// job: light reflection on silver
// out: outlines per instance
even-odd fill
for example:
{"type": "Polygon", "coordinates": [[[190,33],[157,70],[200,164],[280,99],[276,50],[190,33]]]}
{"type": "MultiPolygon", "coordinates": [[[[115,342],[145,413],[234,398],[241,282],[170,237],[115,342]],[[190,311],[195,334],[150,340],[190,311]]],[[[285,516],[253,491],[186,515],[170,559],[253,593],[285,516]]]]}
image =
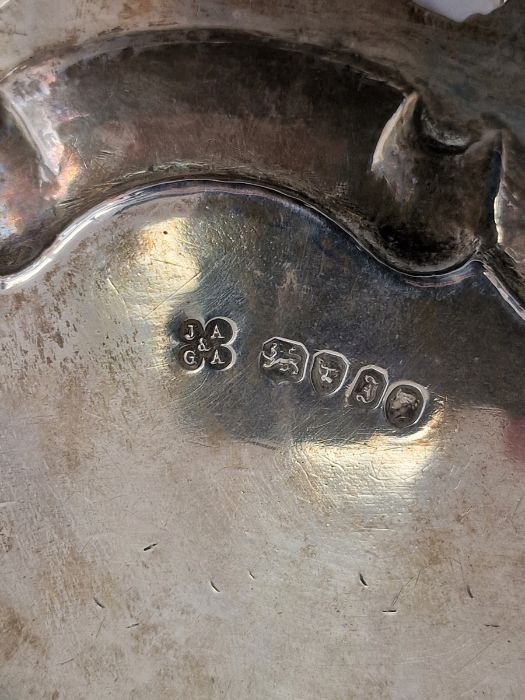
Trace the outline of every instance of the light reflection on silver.
{"type": "MultiPolygon", "coordinates": [[[[190,657],[212,666],[216,685],[229,683],[236,654],[260,675],[256,694],[271,698],[273,685],[264,673],[274,653],[287,659],[282,682],[289,697],[334,697],[334,677],[315,680],[343,648],[349,659],[340,671],[345,693],[357,673],[360,695],[367,698],[368,669],[385,679],[391,660],[403,667],[405,676],[429,698],[434,672],[459,668],[451,687],[465,689],[478,678],[479,667],[467,663],[477,653],[484,664],[494,653],[521,672],[507,639],[519,647],[525,626],[514,605],[521,590],[521,495],[525,382],[524,327],[476,266],[465,276],[446,276],[423,288],[375,261],[339,228],[312,210],[262,188],[202,182],[163,185],[115,198],[69,228],[44,260],[7,282],[0,298],[2,343],[1,387],[3,543],[13,522],[17,534],[3,560],[3,594],[16,615],[32,610],[25,623],[35,644],[23,643],[5,665],[13,686],[42,656],[67,687],[76,688],[90,673],[100,696],[111,648],[127,675],[120,688],[139,688],[142,670],[165,668],[167,648],[184,670],[190,657]],[[381,409],[363,410],[346,405],[344,388],[325,402],[307,382],[276,385],[260,376],[259,351],[267,338],[299,338],[307,349],[334,348],[350,361],[347,385],[363,365],[385,367],[392,383],[406,378],[429,389],[424,420],[403,432],[391,428],[381,409]],[[173,359],[171,331],[179,319],[224,316],[238,324],[236,364],[227,372],[184,373],[173,359]],[[307,654],[289,655],[291,637],[307,654]],[[221,641],[210,653],[210,634],[221,641]]],[[[182,697],[191,697],[192,677],[168,679],[182,697]]],[[[166,687],[155,677],[143,695],[160,698],[166,687]]],[[[246,697],[239,682],[233,696],[246,697]]]]}

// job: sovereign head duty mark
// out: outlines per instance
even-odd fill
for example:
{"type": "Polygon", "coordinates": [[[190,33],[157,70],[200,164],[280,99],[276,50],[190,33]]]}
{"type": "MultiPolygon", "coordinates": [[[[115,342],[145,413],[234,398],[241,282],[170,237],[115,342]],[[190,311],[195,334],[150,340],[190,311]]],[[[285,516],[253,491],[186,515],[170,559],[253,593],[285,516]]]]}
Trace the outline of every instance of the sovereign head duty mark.
{"type": "MultiPolygon", "coordinates": [[[[331,350],[316,351],[312,356],[304,343],[284,337],[274,336],[263,342],[259,357],[259,371],[275,384],[299,384],[309,375],[311,386],[320,399],[333,397],[341,391],[348,378],[350,363],[342,353],[331,350]]],[[[390,383],[387,370],[375,365],[365,365],[359,369],[344,392],[346,406],[358,409],[376,410],[382,405],[384,415],[389,424],[397,429],[404,429],[417,424],[423,416],[428,400],[428,393],[425,387],[407,380],[390,383]]],[[[176,355],[182,368],[189,372],[195,372],[207,366],[211,370],[227,370],[236,363],[236,353],[232,346],[238,336],[235,322],[225,317],[213,317],[205,323],[193,318],[183,320],[178,327],[177,336],[178,346],[176,355]]]]}
{"type": "MultiPolygon", "coordinates": [[[[427,392],[425,388],[412,382],[402,381],[389,385],[389,376],[387,370],[374,365],[366,365],[359,369],[345,393],[347,405],[356,408],[374,410],[383,405],[385,418],[394,427],[400,429],[415,425],[422,417],[426,403],[427,392]]],[[[300,342],[280,337],[273,337],[263,343],[259,359],[261,373],[275,383],[280,384],[287,383],[298,384],[305,378],[309,361],[309,353],[306,347],[300,342]]],[[[309,373],[311,385],[318,396],[324,398],[335,396],[343,387],[348,375],[350,364],[347,358],[341,353],[331,350],[314,352],[309,373]]]]}

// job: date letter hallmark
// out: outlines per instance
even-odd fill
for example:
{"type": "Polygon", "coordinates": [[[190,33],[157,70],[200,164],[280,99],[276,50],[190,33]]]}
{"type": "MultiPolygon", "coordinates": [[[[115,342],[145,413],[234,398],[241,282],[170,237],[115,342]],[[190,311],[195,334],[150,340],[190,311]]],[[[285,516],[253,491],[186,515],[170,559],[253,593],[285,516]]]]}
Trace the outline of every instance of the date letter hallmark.
{"type": "Polygon", "coordinates": [[[178,331],[178,340],[180,344],[177,354],[180,365],[187,371],[198,371],[206,365],[215,370],[226,370],[234,365],[236,357],[235,352],[231,346],[236,339],[237,331],[235,323],[224,317],[216,317],[208,321],[204,327],[201,322],[195,319],[186,319],[180,325],[178,331]]]}
{"type": "MultiPolygon", "coordinates": [[[[353,409],[375,411],[382,407],[382,415],[393,428],[400,430],[419,424],[429,400],[428,391],[422,386],[406,380],[389,383],[389,373],[384,369],[374,364],[360,367],[344,392],[346,406],[353,409]]],[[[297,384],[304,380],[310,356],[309,351],[301,342],[280,337],[273,337],[263,343],[259,358],[260,371],[278,384],[288,383],[297,384]]],[[[350,362],[342,353],[331,350],[324,350],[313,353],[309,374],[312,387],[320,400],[332,397],[341,391],[349,375],[350,362]]]]}
{"type": "Polygon", "coordinates": [[[286,382],[293,383],[299,383],[304,379],[309,358],[309,354],[305,346],[301,343],[278,337],[273,337],[265,342],[259,357],[259,362],[262,373],[278,384],[286,382]]]}
{"type": "MultiPolygon", "coordinates": [[[[350,370],[350,361],[342,354],[334,350],[323,350],[315,352],[310,360],[310,352],[304,344],[298,341],[282,337],[275,336],[263,342],[258,358],[260,372],[275,384],[300,384],[306,377],[309,368],[310,384],[320,401],[326,399],[335,407],[332,397],[341,392],[344,397],[343,405],[362,414],[363,410],[377,412],[395,430],[402,431],[419,423],[425,414],[430,397],[425,387],[408,380],[390,382],[388,371],[375,365],[360,366],[343,392],[350,370]]],[[[233,366],[236,360],[236,354],[232,346],[236,339],[237,329],[235,322],[223,317],[215,317],[205,323],[191,318],[186,319],[178,326],[175,356],[183,369],[189,372],[196,372],[206,366],[215,370],[225,370],[233,366]]]]}
{"type": "Polygon", "coordinates": [[[376,408],[380,403],[386,390],[388,383],[388,374],[385,369],[372,365],[361,368],[346,393],[347,397],[347,403],[350,405],[372,408],[376,408]]]}

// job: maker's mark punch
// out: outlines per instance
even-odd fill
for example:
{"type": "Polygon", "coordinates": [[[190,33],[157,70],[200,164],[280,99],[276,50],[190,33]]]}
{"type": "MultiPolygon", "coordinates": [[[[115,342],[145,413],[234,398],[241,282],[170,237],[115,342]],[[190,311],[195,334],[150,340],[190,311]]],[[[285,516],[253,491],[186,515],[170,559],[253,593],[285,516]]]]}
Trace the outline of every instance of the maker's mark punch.
{"type": "Polygon", "coordinates": [[[212,369],[223,370],[230,368],[234,363],[236,357],[235,352],[231,346],[236,336],[236,325],[231,321],[223,317],[216,317],[208,321],[204,328],[200,321],[195,319],[186,319],[179,325],[178,336],[181,345],[178,350],[178,360],[184,369],[190,371],[196,371],[200,369],[206,364],[212,369]]]}

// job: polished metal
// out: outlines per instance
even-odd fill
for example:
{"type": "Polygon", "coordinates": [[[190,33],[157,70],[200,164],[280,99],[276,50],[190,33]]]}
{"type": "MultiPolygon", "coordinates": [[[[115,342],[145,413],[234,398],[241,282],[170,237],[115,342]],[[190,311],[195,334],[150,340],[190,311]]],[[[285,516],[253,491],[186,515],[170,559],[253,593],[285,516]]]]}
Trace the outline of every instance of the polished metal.
{"type": "MultiPolygon", "coordinates": [[[[521,698],[525,683],[525,620],[520,614],[525,566],[525,345],[521,94],[509,91],[525,55],[515,36],[524,11],[512,0],[490,15],[457,25],[407,2],[291,3],[282,14],[255,1],[168,9],[154,0],[140,12],[118,2],[89,19],[56,16],[57,27],[84,27],[59,48],[38,33],[18,42],[9,23],[0,89],[0,436],[0,698],[87,698],[398,699],[521,698]],[[502,56],[501,76],[490,73],[492,41],[502,56]]],[[[0,14],[14,12],[14,0],[0,14]]]]}
{"type": "Polygon", "coordinates": [[[86,697],[102,696],[110,679],[116,678],[118,697],[178,695],[189,697],[343,697],[350,683],[355,697],[398,696],[409,686],[413,697],[430,697],[443,666],[456,674],[442,683],[444,698],[474,686],[511,688],[521,672],[522,619],[512,611],[520,592],[520,554],[523,372],[525,328],[475,263],[426,284],[384,268],[342,230],[315,211],[267,189],[207,182],[156,185],[109,200],[69,227],[38,262],[9,278],[2,296],[3,599],[12,621],[5,629],[4,687],[24,697],[46,666],[45,683],[71,697],[89,681],[86,697]],[[429,393],[425,419],[414,427],[393,426],[388,419],[400,397],[394,386],[382,407],[348,400],[380,373],[386,367],[390,383],[420,383],[429,393]],[[195,340],[195,319],[210,344],[215,328],[231,342],[235,322],[236,362],[224,373],[203,362],[198,373],[181,366],[177,349],[195,340]],[[349,359],[346,385],[332,396],[319,395],[307,371],[307,355],[330,351],[349,359]],[[295,348],[298,374],[264,367],[273,344],[295,348]],[[483,675],[479,669],[495,659],[508,671],[483,675]]]}

